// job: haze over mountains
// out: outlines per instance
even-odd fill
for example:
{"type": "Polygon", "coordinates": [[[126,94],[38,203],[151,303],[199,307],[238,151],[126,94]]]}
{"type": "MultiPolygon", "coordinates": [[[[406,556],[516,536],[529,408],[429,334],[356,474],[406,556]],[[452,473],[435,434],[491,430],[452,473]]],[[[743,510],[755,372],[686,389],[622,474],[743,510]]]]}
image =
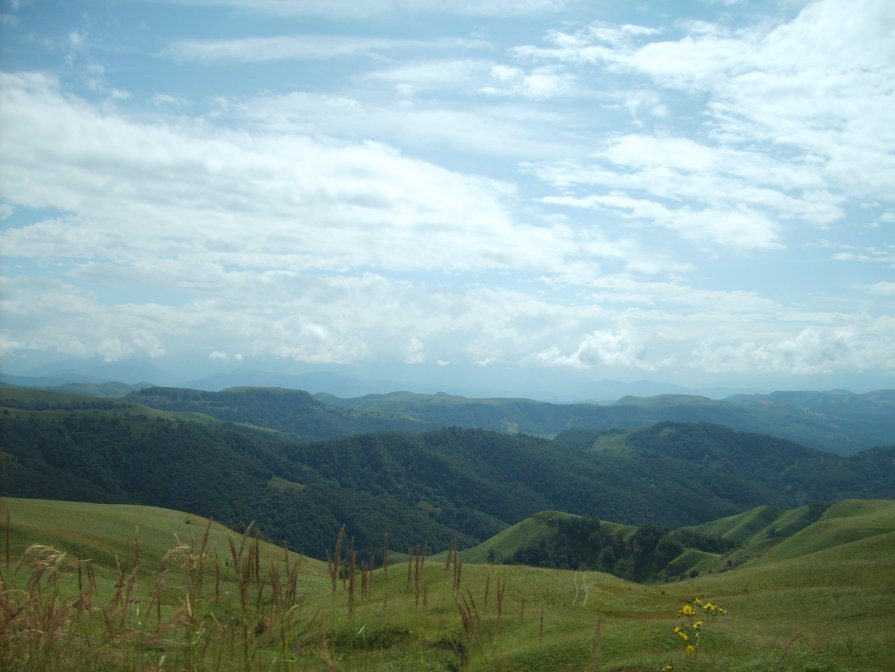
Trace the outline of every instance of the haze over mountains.
{"type": "MultiPolygon", "coordinates": [[[[120,397],[134,392],[134,402],[166,410],[204,412],[220,420],[264,426],[307,439],[326,439],[366,431],[429,431],[450,425],[550,437],[572,428],[599,430],[643,427],[662,421],[719,423],[733,429],[785,438],[824,451],[845,455],[873,447],[892,443],[895,432],[895,390],[881,390],[860,394],[843,391],[795,391],[764,394],[736,394],[719,400],[691,394],[664,394],[648,397],[628,395],[608,403],[557,404],[522,398],[476,398],[453,395],[400,392],[346,396],[281,388],[235,387],[219,391],[174,387],[163,388],[144,383],[128,385],[122,383],[66,382],[65,378],[29,378],[5,376],[6,381],[90,396],[120,397]]],[[[333,382],[329,373],[305,377],[305,382],[333,382]]]]}
{"type": "Polygon", "coordinates": [[[629,395],[645,397],[663,394],[688,394],[720,399],[736,394],[770,393],[776,390],[822,390],[845,389],[858,393],[895,388],[895,378],[862,370],[857,376],[827,375],[764,377],[752,379],[747,376],[707,376],[684,383],[664,378],[653,379],[648,375],[617,380],[594,370],[467,364],[409,364],[397,360],[360,364],[316,364],[260,358],[221,362],[198,356],[172,356],[159,360],[139,358],[108,362],[98,357],[52,361],[27,366],[10,360],[4,363],[0,380],[21,385],[55,386],[66,383],[101,382],[149,383],[157,385],[218,391],[239,386],[280,387],[351,397],[400,391],[424,393],[442,392],[470,397],[523,397],[558,403],[610,402],[629,395]]]}

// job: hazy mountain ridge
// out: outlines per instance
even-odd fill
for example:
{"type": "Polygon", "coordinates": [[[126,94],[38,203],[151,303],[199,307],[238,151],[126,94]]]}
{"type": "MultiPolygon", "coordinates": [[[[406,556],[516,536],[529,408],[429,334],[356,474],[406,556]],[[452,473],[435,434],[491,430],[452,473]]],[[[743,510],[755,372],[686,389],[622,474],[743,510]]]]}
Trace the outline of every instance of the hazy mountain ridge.
{"type": "Polygon", "coordinates": [[[601,430],[647,426],[661,421],[718,423],[740,431],[766,434],[845,456],[872,447],[891,443],[895,433],[895,390],[880,390],[859,394],[846,391],[782,391],[769,394],[737,394],[721,400],[679,393],[645,397],[626,396],[611,404],[559,404],[524,398],[478,398],[436,393],[395,392],[344,398],[325,393],[312,394],[291,388],[233,387],[217,392],[158,387],[142,383],[136,385],[84,383],[48,386],[51,390],[105,398],[119,398],[166,411],[200,412],[222,420],[269,428],[308,440],[332,438],[368,431],[429,431],[446,426],[461,426],[550,437],[573,428],[601,430]]]}
{"type": "Polygon", "coordinates": [[[323,402],[358,411],[372,411],[388,413],[438,425],[473,426],[498,431],[521,432],[544,436],[551,436],[572,428],[600,430],[646,426],[660,421],[703,422],[724,425],[740,431],[768,434],[830,452],[844,455],[891,442],[895,434],[895,390],[881,390],[862,394],[838,391],[828,392],[778,392],[767,395],[736,395],[723,400],[679,394],[650,397],[624,397],[611,405],[581,404],[554,404],[526,399],[474,399],[443,394],[429,395],[401,392],[348,399],[340,399],[327,395],[316,395],[323,402]]]}

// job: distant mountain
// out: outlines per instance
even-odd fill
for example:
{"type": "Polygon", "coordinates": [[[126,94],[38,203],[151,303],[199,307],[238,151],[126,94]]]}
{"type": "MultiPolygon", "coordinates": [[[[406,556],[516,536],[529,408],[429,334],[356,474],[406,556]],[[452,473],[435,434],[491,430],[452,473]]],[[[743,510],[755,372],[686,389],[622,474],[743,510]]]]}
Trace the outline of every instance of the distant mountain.
{"type": "Polygon", "coordinates": [[[134,392],[124,399],[159,410],[200,413],[222,421],[278,431],[303,440],[335,438],[363,432],[386,431],[420,432],[434,429],[436,425],[404,416],[397,416],[384,412],[360,412],[322,403],[306,392],[280,388],[232,388],[218,392],[179,388],[147,387],[134,392]]]}
{"type": "Polygon", "coordinates": [[[526,396],[555,403],[606,402],[628,395],[651,396],[662,394],[702,394],[713,397],[727,396],[736,392],[752,392],[744,389],[688,388],[667,382],[643,380],[628,382],[594,378],[582,371],[518,367],[453,364],[447,366],[385,362],[363,366],[345,365],[313,365],[264,357],[219,361],[197,355],[162,359],[107,362],[100,358],[74,359],[25,367],[22,363],[0,374],[0,380],[15,374],[14,384],[34,386],[42,383],[29,382],[29,378],[55,381],[53,385],[68,383],[121,381],[130,384],[146,380],[157,385],[183,387],[214,391],[235,387],[282,387],[350,397],[404,390],[422,393],[446,392],[469,397],[526,396]]]}
{"type": "Polygon", "coordinates": [[[582,404],[552,404],[525,399],[474,399],[443,394],[425,395],[402,392],[345,399],[324,395],[316,396],[323,402],[357,411],[383,413],[440,426],[452,425],[549,436],[574,428],[601,430],[647,426],[663,421],[716,423],[739,430],[766,434],[795,441],[821,450],[844,455],[892,442],[895,435],[895,389],[861,394],[842,392],[781,392],[768,395],[737,395],[724,400],[715,400],[698,396],[674,394],[646,398],[627,396],[610,405],[582,404]]]}
{"type": "MultiPolygon", "coordinates": [[[[557,404],[522,398],[476,398],[436,393],[394,392],[342,398],[328,393],[309,394],[299,390],[283,388],[234,387],[219,391],[157,387],[144,383],[130,386],[119,383],[64,384],[55,379],[43,379],[46,389],[90,396],[121,399],[166,411],[201,412],[217,419],[272,429],[308,440],[339,437],[367,431],[395,431],[424,432],[450,425],[550,437],[570,429],[600,430],[641,427],[664,421],[718,423],[737,430],[772,435],[843,456],[893,441],[895,434],[895,390],[882,390],[860,394],[843,391],[815,392],[799,391],[754,395],[735,395],[722,400],[683,394],[666,394],[650,397],[626,396],[610,404],[557,404]]],[[[307,374],[305,382],[329,380],[332,385],[352,386],[352,381],[329,374],[307,374]]]]}

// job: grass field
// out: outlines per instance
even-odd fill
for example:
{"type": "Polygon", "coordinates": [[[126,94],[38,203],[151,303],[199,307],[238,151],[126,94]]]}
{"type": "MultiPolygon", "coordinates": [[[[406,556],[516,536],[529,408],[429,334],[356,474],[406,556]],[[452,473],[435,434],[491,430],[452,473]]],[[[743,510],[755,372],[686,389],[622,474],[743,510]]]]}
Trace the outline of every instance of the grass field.
{"type": "MultiPolygon", "coordinates": [[[[669,584],[644,586],[599,573],[476,564],[452,552],[437,558],[410,557],[370,572],[360,557],[351,562],[350,540],[342,540],[338,564],[301,557],[188,514],[146,507],[0,499],[0,522],[4,523],[0,633],[0,670],[471,670],[524,671],[583,670],[642,672],[665,670],[780,670],[808,672],[895,671],[895,501],[851,501],[834,505],[817,521],[733,569],[669,584]],[[696,596],[721,606],[728,613],[711,615],[696,604],[694,618],[677,613],[696,596]],[[684,647],[698,643],[690,655],[684,647]]],[[[720,522],[732,531],[748,521],[720,522]]]]}

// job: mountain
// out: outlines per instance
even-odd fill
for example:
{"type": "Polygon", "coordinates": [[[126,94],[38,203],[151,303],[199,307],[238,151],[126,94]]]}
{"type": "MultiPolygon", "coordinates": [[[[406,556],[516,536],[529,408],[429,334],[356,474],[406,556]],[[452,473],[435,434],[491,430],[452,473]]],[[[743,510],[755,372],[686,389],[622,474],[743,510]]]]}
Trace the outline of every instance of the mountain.
{"type": "Polygon", "coordinates": [[[828,452],[844,455],[891,442],[895,434],[895,390],[882,390],[863,394],[844,392],[780,392],[767,395],[738,395],[722,400],[690,395],[670,394],[644,398],[627,396],[610,405],[582,404],[552,404],[526,399],[475,399],[444,394],[428,395],[401,392],[348,399],[341,399],[327,395],[317,395],[318,399],[328,404],[363,412],[385,413],[438,426],[452,425],[552,436],[572,428],[601,430],[647,426],[661,421],[704,422],[724,425],[736,430],[766,434],[795,441],[828,452]]]}
{"type": "MultiPolygon", "coordinates": [[[[843,456],[890,442],[895,434],[895,390],[881,390],[860,394],[843,391],[813,392],[801,391],[732,396],[721,400],[685,394],[664,394],[650,397],[626,396],[611,404],[557,404],[522,398],[478,398],[444,394],[423,394],[404,391],[344,398],[326,392],[311,396],[292,388],[231,387],[217,392],[194,389],[181,393],[179,388],[161,388],[142,383],[131,386],[115,383],[62,384],[57,379],[42,379],[48,389],[99,397],[117,397],[134,391],[133,402],[169,411],[202,412],[224,420],[273,429],[307,439],[331,438],[366,431],[428,431],[446,426],[461,426],[548,437],[573,428],[601,430],[620,428],[643,427],[662,421],[703,422],[724,425],[740,431],[767,434],[843,456]]],[[[282,375],[265,378],[284,382],[328,385],[333,389],[353,389],[353,380],[319,372],[298,376],[282,375]]]]}
{"type": "Polygon", "coordinates": [[[858,497],[895,498],[895,448],[869,450],[847,458],[810,449],[787,441],[702,423],[661,423],[647,428],[620,432],[569,431],[553,440],[473,429],[450,428],[418,434],[387,432],[357,434],[325,441],[299,442],[285,434],[221,422],[241,422],[249,399],[270,410],[272,420],[308,415],[326,429],[333,416],[316,414],[326,407],[308,396],[285,391],[234,391],[234,398],[196,391],[149,389],[127,397],[167,400],[178,410],[189,400],[194,411],[155,409],[129,402],[100,400],[35,391],[13,397],[1,394],[0,435],[2,466],[0,488],[5,495],[155,505],[187,510],[239,527],[255,521],[268,538],[286,542],[305,553],[321,558],[342,523],[363,551],[376,553],[386,532],[397,549],[423,542],[440,549],[456,538],[462,547],[474,545],[538,511],[559,510],[637,525],[649,523],[671,528],[697,524],[763,504],[787,509],[810,501],[858,497]]]}
{"type": "Polygon", "coordinates": [[[219,392],[177,388],[148,387],[135,391],[123,400],[161,410],[200,413],[222,421],[273,430],[304,440],[332,438],[370,431],[401,431],[416,432],[434,429],[437,425],[415,419],[377,411],[360,412],[322,403],[306,392],[281,388],[232,388],[219,392]]]}

